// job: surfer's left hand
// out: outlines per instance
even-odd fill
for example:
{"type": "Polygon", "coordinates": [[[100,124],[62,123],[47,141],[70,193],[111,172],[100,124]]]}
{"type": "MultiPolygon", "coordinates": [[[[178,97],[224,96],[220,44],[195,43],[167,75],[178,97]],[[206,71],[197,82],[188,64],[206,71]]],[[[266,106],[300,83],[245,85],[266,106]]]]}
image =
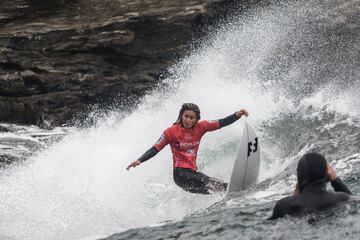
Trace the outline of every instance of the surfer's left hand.
{"type": "Polygon", "coordinates": [[[247,117],[249,114],[247,110],[245,109],[241,109],[235,113],[236,117],[240,118],[240,117],[245,115],[247,117]]]}

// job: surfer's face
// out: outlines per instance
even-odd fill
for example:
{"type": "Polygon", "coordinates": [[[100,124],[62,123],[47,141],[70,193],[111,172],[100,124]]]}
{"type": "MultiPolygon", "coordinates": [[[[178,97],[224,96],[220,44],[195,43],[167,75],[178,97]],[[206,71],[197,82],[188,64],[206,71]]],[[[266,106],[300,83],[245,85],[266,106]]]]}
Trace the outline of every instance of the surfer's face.
{"type": "Polygon", "coordinates": [[[192,128],[195,124],[197,120],[196,115],[196,113],[194,111],[190,110],[185,110],[182,116],[182,123],[185,129],[186,128],[192,128]]]}

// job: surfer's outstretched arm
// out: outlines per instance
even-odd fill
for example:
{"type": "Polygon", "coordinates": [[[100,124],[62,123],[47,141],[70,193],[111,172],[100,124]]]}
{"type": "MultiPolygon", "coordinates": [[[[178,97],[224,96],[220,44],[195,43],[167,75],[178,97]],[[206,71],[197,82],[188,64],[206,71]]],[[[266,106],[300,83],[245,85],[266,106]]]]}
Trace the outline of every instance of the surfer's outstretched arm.
{"type": "Polygon", "coordinates": [[[248,116],[249,114],[246,109],[242,109],[222,119],[217,120],[219,121],[220,128],[224,127],[233,123],[242,117],[243,115],[248,116]]]}
{"type": "Polygon", "coordinates": [[[153,146],[154,147],[152,147],[145,152],[139,159],[132,162],[126,169],[128,170],[132,167],[135,167],[155,156],[159,151],[153,146]]]}
{"type": "Polygon", "coordinates": [[[141,162],[144,162],[155,156],[159,151],[153,146],[145,152],[138,160],[141,162]]]}
{"type": "Polygon", "coordinates": [[[162,150],[166,145],[170,143],[170,139],[166,131],[167,130],[165,130],[160,137],[156,143],[149,149],[139,158],[131,163],[126,169],[128,170],[132,167],[135,167],[148,160],[155,156],[158,152],[162,150]]]}

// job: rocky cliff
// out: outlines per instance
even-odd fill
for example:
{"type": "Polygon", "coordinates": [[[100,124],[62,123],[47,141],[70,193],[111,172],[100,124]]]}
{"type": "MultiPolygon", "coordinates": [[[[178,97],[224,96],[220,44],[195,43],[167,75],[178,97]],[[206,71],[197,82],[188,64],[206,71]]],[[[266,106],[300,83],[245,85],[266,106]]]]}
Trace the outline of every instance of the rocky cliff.
{"type": "Polygon", "coordinates": [[[35,124],[45,127],[61,125],[78,113],[86,110],[88,105],[104,102],[113,102],[130,104],[151,89],[160,81],[168,66],[179,57],[188,44],[195,36],[204,23],[213,21],[215,15],[227,8],[234,1],[208,0],[148,0],[144,1],[128,0],[79,0],[75,1],[59,0],[44,1],[40,0],[5,0],[0,9],[0,122],[35,124]]]}

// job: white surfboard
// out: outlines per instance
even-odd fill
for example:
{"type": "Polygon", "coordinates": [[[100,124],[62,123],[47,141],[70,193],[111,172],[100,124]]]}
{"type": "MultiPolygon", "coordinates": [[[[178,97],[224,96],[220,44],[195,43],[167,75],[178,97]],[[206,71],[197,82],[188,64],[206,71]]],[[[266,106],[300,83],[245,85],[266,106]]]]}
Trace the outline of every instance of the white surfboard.
{"type": "Polygon", "coordinates": [[[239,191],[247,189],[251,185],[255,184],[258,178],[260,165],[260,147],[259,143],[258,138],[253,128],[249,123],[245,122],[245,123],[240,135],[240,140],[235,160],[233,169],[228,188],[227,193],[239,192],[239,191]]]}

